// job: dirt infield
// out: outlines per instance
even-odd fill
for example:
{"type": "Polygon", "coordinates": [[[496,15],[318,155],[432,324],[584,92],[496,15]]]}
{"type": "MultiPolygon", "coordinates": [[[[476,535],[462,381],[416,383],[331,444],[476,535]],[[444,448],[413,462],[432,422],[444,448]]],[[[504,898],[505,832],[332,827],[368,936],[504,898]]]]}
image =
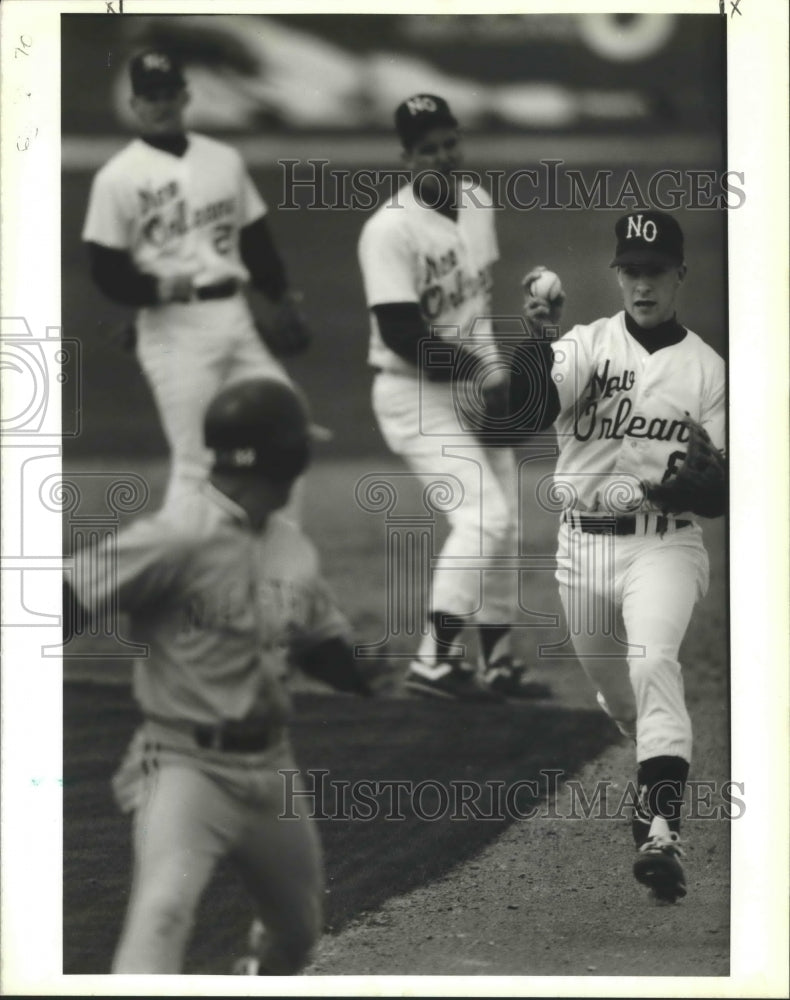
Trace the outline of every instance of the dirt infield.
{"type": "MultiPolygon", "coordinates": [[[[476,819],[452,790],[497,780],[509,788],[549,767],[570,774],[611,740],[611,733],[598,713],[537,704],[479,708],[390,697],[370,701],[308,693],[297,696],[293,735],[297,760],[307,788],[315,791],[313,807],[327,862],[326,931],[331,934],[406,891],[427,885],[474,855],[513,822],[515,813],[537,808],[541,797],[522,794],[510,808],[495,810],[481,798],[490,819],[476,819]],[[352,799],[341,787],[365,781],[380,786],[374,809],[358,820],[342,816],[352,799]],[[394,793],[395,781],[424,789],[414,796],[406,786],[394,793]]],[[[74,682],[66,687],[64,894],[64,970],[67,974],[107,972],[128,892],[129,822],[117,814],[109,792],[108,778],[137,717],[125,687],[74,682]]],[[[252,911],[234,872],[223,866],[207,891],[187,961],[187,973],[225,973],[240,950],[252,911]]],[[[288,809],[288,786],[283,778],[283,811],[288,809]]]]}
{"type": "MultiPolygon", "coordinates": [[[[517,631],[518,643],[551,696],[517,705],[477,707],[405,699],[398,685],[413,638],[402,634],[388,638],[389,662],[371,661],[379,677],[380,697],[367,701],[302,689],[298,694],[294,736],[300,769],[329,769],[326,817],[335,811],[331,779],[434,782],[433,790],[458,788],[463,783],[538,781],[536,796],[514,799],[515,808],[485,817],[453,819],[452,807],[432,819],[439,806],[431,795],[404,803],[405,820],[388,820],[384,805],[374,821],[317,820],[328,863],[327,926],[309,975],[632,975],[725,976],[729,959],[729,823],[703,815],[722,806],[720,790],[729,773],[728,691],[723,523],[704,525],[711,560],[711,591],[697,609],[682,652],[689,708],[697,733],[692,780],[713,783],[714,792],[685,823],[689,897],[674,907],[654,907],[631,876],[632,849],[627,821],[619,805],[634,775],[631,752],[600,712],[575,660],[535,660],[536,645],[557,636],[559,604],[552,578],[536,570],[523,573],[522,604],[545,617],[517,631]],[[562,771],[551,788],[543,773],[562,771]],[[596,791],[604,788],[604,805],[594,805],[596,791]]],[[[82,657],[66,659],[64,742],[64,972],[99,973],[106,971],[128,891],[129,831],[110,799],[109,779],[136,719],[124,681],[129,663],[82,657]]],[[[353,490],[363,476],[394,469],[385,458],[316,464],[305,499],[305,521],[320,550],[327,575],[363,643],[376,643],[383,634],[385,524],[382,516],[360,511],[353,490]]],[[[250,910],[234,876],[223,867],[206,895],[189,955],[188,972],[225,973],[240,948],[250,910]]],[[[554,517],[539,510],[529,518],[525,551],[532,554],[553,552],[554,517]]],[[[114,471],[141,474],[150,485],[149,507],[156,507],[165,473],[161,463],[124,461],[114,471]]],[[[97,495],[86,498],[86,510],[100,508],[107,462],[75,462],[70,471],[87,473],[97,495]]]]}
{"type": "MultiPolygon", "coordinates": [[[[574,658],[538,660],[538,645],[560,641],[563,624],[553,572],[529,566],[521,573],[523,624],[516,641],[552,697],[516,706],[429,705],[402,697],[398,682],[418,637],[400,622],[387,620],[386,512],[361,509],[354,489],[366,476],[403,470],[385,451],[371,414],[366,356],[367,320],[356,261],[356,243],[366,212],[277,211],[283,181],[275,165],[263,166],[259,155],[253,174],[272,210],[271,225],[296,283],[305,293],[305,310],[316,336],[310,352],[288,364],[293,376],[307,391],[317,420],[335,430],[335,440],[322,447],[305,492],[304,524],[319,549],[330,583],[352,622],[358,643],[373,647],[370,663],[380,677],[380,697],[368,704],[300,688],[295,734],[300,767],[326,768],[344,780],[371,778],[437,782],[440,788],[456,788],[462,781],[510,783],[540,777],[531,818],[425,819],[410,801],[409,821],[318,821],[328,865],[327,930],[307,975],[549,975],[726,975],[729,961],[729,825],[723,820],[687,820],[689,897],[676,907],[652,908],[631,876],[632,849],[627,819],[565,816],[580,804],[570,796],[607,788],[605,803],[616,806],[635,770],[629,749],[602,715],[574,658]],[[551,790],[540,775],[551,769],[562,772],[551,790]],[[542,815],[553,801],[560,817],[542,815]]],[[[80,640],[65,663],[64,971],[106,972],[128,890],[129,832],[110,799],[109,778],[135,720],[125,685],[130,661],[96,656],[96,642],[80,640]]],[[[91,285],[79,236],[91,173],[64,172],[62,189],[63,333],[80,342],[79,435],[64,441],[67,473],[83,474],[81,515],[100,510],[106,484],[130,471],[148,485],[147,509],[155,509],[162,492],[164,444],[150,395],[133,356],[121,352],[112,337],[131,315],[105,301],[91,285]]],[[[561,273],[568,296],[563,323],[585,322],[621,308],[615,280],[608,267],[616,211],[553,211],[549,216],[510,209],[497,215],[501,260],[495,272],[495,314],[510,317],[520,309],[519,279],[529,265],[542,263],[561,273]]],[[[727,638],[724,524],[705,525],[711,556],[711,591],[695,614],[682,654],[696,744],[692,779],[713,782],[717,790],[729,776],[727,638]]],[[[691,280],[706,296],[685,295],[682,318],[718,351],[726,352],[725,217],[719,212],[685,212],[691,280]]],[[[235,880],[223,867],[206,896],[189,954],[188,972],[224,973],[239,950],[249,912],[235,880]]],[[[556,517],[526,502],[522,538],[525,557],[554,555],[556,517]]],[[[523,496],[533,496],[532,480],[550,470],[551,460],[527,461],[522,467],[523,496]]],[[[420,510],[415,484],[399,478],[398,491],[408,513],[420,510]]],[[[536,140],[523,152],[530,164],[555,152],[536,140]]],[[[567,150],[567,168],[583,167],[589,181],[596,164],[567,150]]],[[[649,161],[634,164],[640,184],[652,173],[649,161]]],[[[706,146],[696,167],[713,167],[716,157],[706,146]]],[[[445,528],[436,523],[433,539],[438,548],[445,528]]],[[[616,188],[624,177],[622,163],[612,177],[616,188]]],[[[675,165],[662,149],[661,167],[675,165]]],[[[64,519],[67,549],[72,526],[64,519]]]]}
{"type": "MultiPolygon", "coordinates": [[[[324,937],[307,975],[500,976],[679,976],[702,977],[728,976],[730,965],[729,830],[727,822],[698,819],[684,823],[689,897],[672,907],[653,903],[631,875],[630,831],[621,819],[585,818],[574,807],[573,788],[591,789],[606,783],[613,803],[633,767],[631,748],[615,745],[606,750],[557,791],[557,817],[544,815],[511,825],[473,858],[432,883],[387,901],[381,908],[356,918],[341,934],[324,937]]],[[[693,773],[720,782],[726,778],[726,721],[719,710],[700,707],[693,715],[703,746],[693,773]]]]}

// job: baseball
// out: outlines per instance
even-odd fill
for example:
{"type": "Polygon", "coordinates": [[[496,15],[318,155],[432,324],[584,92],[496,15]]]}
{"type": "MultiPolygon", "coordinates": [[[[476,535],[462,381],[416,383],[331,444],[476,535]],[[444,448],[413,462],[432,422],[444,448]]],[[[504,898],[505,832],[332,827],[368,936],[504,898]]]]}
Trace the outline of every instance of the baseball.
{"type": "Polygon", "coordinates": [[[545,270],[530,283],[529,290],[531,295],[537,297],[542,298],[550,302],[554,301],[563,294],[561,280],[557,274],[549,270],[545,270]]]}

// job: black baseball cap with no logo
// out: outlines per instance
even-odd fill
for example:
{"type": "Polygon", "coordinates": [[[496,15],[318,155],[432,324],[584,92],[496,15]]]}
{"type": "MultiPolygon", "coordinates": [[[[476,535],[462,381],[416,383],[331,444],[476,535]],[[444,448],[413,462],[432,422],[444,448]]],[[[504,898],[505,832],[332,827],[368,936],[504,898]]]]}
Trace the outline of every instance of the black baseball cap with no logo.
{"type": "Polygon", "coordinates": [[[410,149],[425,132],[433,128],[445,126],[453,128],[458,127],[458,122],[444,99],[436,95],[419,93],[403,101],[397,108],[394,115],[395,125],[401,141],[405,149],[410,149]]]}
{"type": "Polygon", "coordinates": [[[130,61],[129,70],[132,88],[134,94],[143,95],[162,90],[178,91],[186,85],[181,63],[173,54],[159,49],[151,49],[138,54],[130,61]]]}
{"type": "Polygon", "coordinates": [[[609,267],[648,263],[656,263],[666,265],[681,265],[684,261],[684,237],[680,226],[673,216],[656,210],[632,212],[620,218],[615,225],[616,245],[615,255],[609,267]]]}

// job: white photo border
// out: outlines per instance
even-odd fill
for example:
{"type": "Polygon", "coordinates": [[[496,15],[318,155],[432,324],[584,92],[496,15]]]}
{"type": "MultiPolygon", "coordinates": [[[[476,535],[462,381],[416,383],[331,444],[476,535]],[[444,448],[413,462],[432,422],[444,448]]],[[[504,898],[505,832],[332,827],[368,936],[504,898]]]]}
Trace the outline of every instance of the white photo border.
{"type": "MultiPolygon", "coordinates": [[[[788,894],[788,653],[788,419],[787,222],[788,214],[787,7],[784,0],[728,0],[728,167],[745,173],[745,203],[729,215],[730,436],[732,476],[730,540],[733,776],[748,786],[748,811],[732,828],[732,913],[731,976],[723,978],[452,977],[299,977],[270,984],[276,995],[422,995],[614,996],[782,996],[787,988],[788,894]]],[[[230,977],[118,977],[62,975],[62,697],[59,661],[40,657],[41,646],[52,642],[52,630],[31,620],[30,627],[3,629],[2,732],[2,987],[4,993],[59,995],[246,995],[250,986],[230,977]]],[[[2,317],[24,317],[35,337],[60,323],[60,13],[104,13],[108,1],[6,0],[0,11],[2,46],[2,317]]],[[[21,566],[40,571],[35,580],[53,616],[61,613],[58,562],[61,546],[60,519],[42,516],[31,565],[21,562],[21,520],[35,520],[35,511],[21,505],[19,476],[26,460],[42,459],[57,469],[60,440],[57,428],[29,443],[3,438],[3,591],[23,586],[21,566]]],[[[526,3],[485,5],[487,13],[563,13],[612,11],[612,5],[593,3],[526,3]]],[[[375,13],[481,13],[480,4],[424,2],[376,5],[375,13]]],[[[124,13],[216,13],[216,4],[124,0],[124,13]]],[[[626,12],[712,13],[719,1],[633,2],[626,12]]],[[[295,13],[294,4],[224,3],[223,13],[295,13]]],[[[340,5],[303,3],[300,13],[372,13],[371,5],[351,2],[340,5]]],[[[255,994],[269,992],[262,981],[255,994]]]]}

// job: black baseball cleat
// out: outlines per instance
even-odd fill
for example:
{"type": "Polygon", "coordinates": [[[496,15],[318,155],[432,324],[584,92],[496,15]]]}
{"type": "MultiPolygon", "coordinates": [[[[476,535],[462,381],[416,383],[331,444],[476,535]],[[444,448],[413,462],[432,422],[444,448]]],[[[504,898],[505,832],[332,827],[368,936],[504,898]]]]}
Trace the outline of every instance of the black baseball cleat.
{"type": "Polygon", "coordinates": [[[526,666],[508,656],[498,660],[484,669],[483,682],[494,692],[506,698],[532,699],[550,696],[550,689],[545,685],[535,682],[531,682],[526,679],[526,666]]]}
{"type": "Polygon", "coordinates": [[[685,896],[687,891],[684,873],[679,860],[683,853],[679,845],[679,835],[675,832],[671,832],[667,835],[653,834],[639,849],[638,856],[633,866],[634,875],[639,882],[651,889],[653,897],[660,901],[673,903],[685,896]]]}
{"type": "Polygon", "coordinates": [[[486,702],[502,702],[503,696],[481,680],[474,669],[465,665],[448,661],[440,661],[433,665],[415,659],[411,664],[404,683],[406,689],[422,696],[455,700],[486,702]]]}

